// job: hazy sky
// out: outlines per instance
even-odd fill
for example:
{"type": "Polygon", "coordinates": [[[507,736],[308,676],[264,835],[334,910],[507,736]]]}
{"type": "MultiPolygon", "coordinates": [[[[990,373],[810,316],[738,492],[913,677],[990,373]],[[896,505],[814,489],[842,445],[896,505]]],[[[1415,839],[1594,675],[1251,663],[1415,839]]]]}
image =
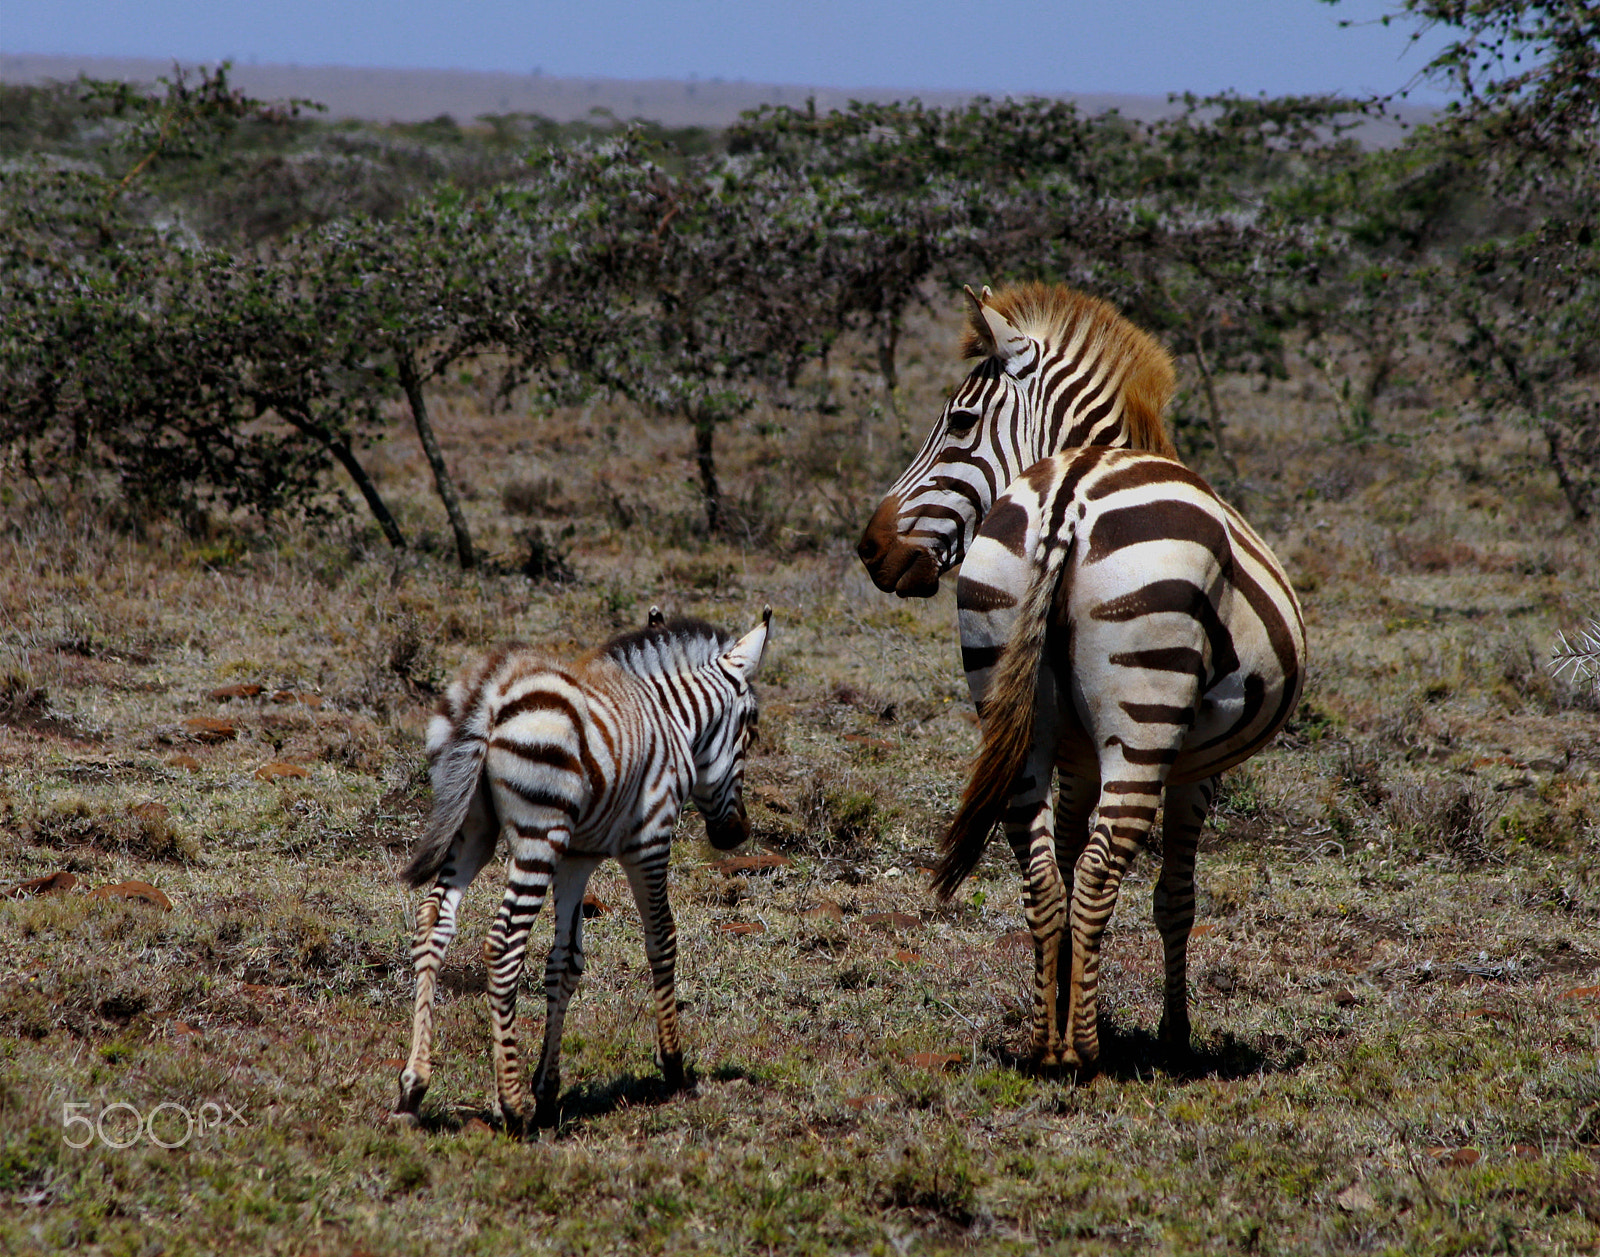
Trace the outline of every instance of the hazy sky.
{"type": "MultiPolygon", "coordinates": [[[[1408,51],[1409,22],[1380,26],[1376,19],[1397,6],[1385,0],[1346,0],[1335,6],[1307,0],[807,0],[302,0],[247,4],[215,0],[0,0],[0,52],[177,58],[182,60],[490,70],[586,77],[723,79],[812,86],[974,90],[993,94],[1115,92],[1155,95],[1182,90],[1280,94],[1329,90],[1351,94],[1398,89],[1411,80],[1440,41],[1437,33],[1408,51]],[[1359,25],[1341,30],[1341,17],[1359,25]]],[[[1412,98],[1421,104],[1442,99],[1426,90],[1412,98]]]]}

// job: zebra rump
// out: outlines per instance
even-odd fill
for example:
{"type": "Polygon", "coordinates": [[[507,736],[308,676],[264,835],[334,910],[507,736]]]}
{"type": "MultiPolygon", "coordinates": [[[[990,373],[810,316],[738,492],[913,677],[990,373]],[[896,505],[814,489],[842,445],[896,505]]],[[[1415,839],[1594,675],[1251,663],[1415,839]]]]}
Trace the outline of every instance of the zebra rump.
{"type": "Polygon", "coordinates": [[[1075,538],[1071,519],[1064,521],[1061,544],[1048,548],[1020,607],[1013,633],[996,668],[982,706],[982,742],[957,811],[941,841],[941,858],[935,868],[929,885],[941,900],[948,901],[982,858],[992,832],[1007,805],[1015,781],[1032,750],[1038,684],[1052,604],[1075,538]]]}
{"type": "Polygon", "coordinates": [[[428,825],[399,879],[414,888],[431,883],[445,863],[451,843],[464,824],[475,798],[493,815],[493,804],[487,791],[479,789],[487,751],[490,716],[483,682],[498,670],[510,654],[527,649],[519,643],[505,643],[450,686],[428,728],[426,746],[434,802],[428,825]]]}

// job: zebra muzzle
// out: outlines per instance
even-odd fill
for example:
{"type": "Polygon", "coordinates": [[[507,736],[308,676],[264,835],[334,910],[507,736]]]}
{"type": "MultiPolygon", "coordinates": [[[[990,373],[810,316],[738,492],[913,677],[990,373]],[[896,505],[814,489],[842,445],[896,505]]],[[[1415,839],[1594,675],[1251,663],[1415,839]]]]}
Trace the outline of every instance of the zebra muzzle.
{"type": "Polygon", "coordinates": [[[706,823],[707,837],[713,847],[718,850],[730,850],[739,846],[749,838],[750,828],[746,813],[742,804],[736,810],[721,818],[713,819],[707,816],[706,823]]]}
{"type": "Polygon", "coordinates": [[[931,597],[939,588],[940,566],[932,551],[904,542],[898,534],[898,502],[886,501],[873,516],[857,548],[858,555],[877,588],[884,592],[892,592],[901,597],[931,597]]]}

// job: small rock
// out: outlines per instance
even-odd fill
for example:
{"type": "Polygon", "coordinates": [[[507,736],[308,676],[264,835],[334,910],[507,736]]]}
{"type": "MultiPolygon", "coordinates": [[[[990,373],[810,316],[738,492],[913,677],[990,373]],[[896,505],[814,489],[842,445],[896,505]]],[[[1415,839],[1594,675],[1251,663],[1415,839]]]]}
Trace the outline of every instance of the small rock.
{"type": "Polygon", "coordinates": [[[788,866],[792,862],[787,858],[775,852],[761,852],[750,855],[724,857],[714,861],[712,867],[725,875],[730,875],[767,872],[788,866]]]}
{"type": "Polygon", "coordinates": [[[3,893],[6,898],[20,898],[34,895],[59,893],[71,890],[79,884],[79,879],[69,871],[62,870],[52,874],[30,879],[9,887],[3,893]]]}
{"type": "Polygon", "coordinates": [[[956,1068],[962,1063],[962,1056],[958,1053],[931,1051],[920,1051],[906,1054],[903,1059],[910,1066],[936,1073],[947,1072],[956,1068]]]}
{"type": "Polygon", "coordinates": [[[305,778],[309,776],[309,771],[302,766],[280,761],[276,761],[264,765],[256,771],[255,775],[258,779],[269,781],[284,778],[305,778]]]}
{"type": "Polygon", "coordinates": [[[263,692],[263,688],[260,684],[245,683],[226,686],[215,689],[210,692],[211,699],[215,701],[225,701],[233,699],[245,699],[257,697],[263,692]]]}
{"type": "Polygon", "coordinates": [[[1034,944],[1033,936],[1030,931],[1024,929],[1009,932],[1000,936],[994,943],[995,950],[1006,951],[1032,951],[1034,944]]]}
{"type": "Polygon", "coordinates": [[[210,744],[232,740],[237,737],[237,728],[229,722],[211,717],[196,716],[183,721],[183,727],[188,736],[198,742],[210,744]]]}
{"type": "Polygon", "coordinates": [[[116,899],[147,902],[166,911],[171,910],[172,903],[165,893],[148,883],[135,880],[131,880],[120,883],[98,886],[90,892],[90,898],[111,900],[116,899]]]}

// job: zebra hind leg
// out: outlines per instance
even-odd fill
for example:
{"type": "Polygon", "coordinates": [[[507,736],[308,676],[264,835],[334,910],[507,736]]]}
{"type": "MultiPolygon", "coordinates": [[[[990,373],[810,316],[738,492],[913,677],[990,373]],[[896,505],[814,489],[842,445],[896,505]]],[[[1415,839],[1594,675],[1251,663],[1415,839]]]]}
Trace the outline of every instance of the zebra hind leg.
{"type": "Polygon", "coordinates": [[[1058,863],[1050,789],[1051,768],[1048,760],[1035,753],[1014,786],[1002,819],[1007,840],[1023,876],[1023,910],[1034,945],[1035,975],[1030,1052],[1036,1067],[1050,1071],[1063,1063],[1058,1006],[1060,953],[1066,929],[1069,894],[1058,863]]]}
{"type": "MultiPolygon", "coordinates": [[[[1067,934],[1066,923],[1074,890],[1076,865],[1090,839],[1089,823],[1098,795],[1098,782],[1061,771],[1058,775],[1054,819],[1056,863],[1063,883],[1063,935],[1067,934]]],[[[1067,959],[1068,981],[1058,981],[1056,1025],[1066,1026],[1070,1013],[1070,941],[1067,959]]]]}
{"type": "Polygon", "coordinates": [[[514,1030],[517,994],[530,928],[544,901],[567,844],[566,827],[554,827],[546,831],[514,829],[510,840],[511,854],[507,885],[502,905],[484,943],[483,952],[488,974],[487,1000],[493,1038],[495,1089],[495,1110],[509,1134],[520,1135],[524,1128],[524,1110],[517,1048],[514,1030]]]}
{"type": "Polygon", "coordinates": [[[492,823],[483,814],[475,814],[456,836],[435,884],[419,906],[412,950],[415,979],[415,993],[411,1051],[406,1065],[399,1075],[399,1092],[394,1115],[414,1120],[430,1082],[434,1000],[438,973],[458,927],[458,909],[465,890],[493,852],[495,836],[492,823]]]}
{"type": "Polygon", "coordinates": [[[1197,842],[1215,793],[1216,777],[1168,788],[1165,801],[1162,866],[1153,895],[1154,920],[1163,940],[1165,964],[1163,1013],[1158,1034],[1158,1044],[1170,1064],[1181,1065],[1188,1059],[1191,1049],[1187,981],[1187,948],[1195,911],[1194,871],[1197,842]]]}
{"type": "Polygon", "coordinates": [[[1161,781],[1115,780],[1102,782],[1096,825],[1076,865],[1070,915],[1072,950],[1064,1062],[1086,1073],[1094,1071],[1099,1059],[1098,984],[1102,936],[1116,903],[1122,879],[1135,854],[1143,846],[1156,813],[1162,789],[1161,781]]]}
{"type": "Polygon", "coordinates": [[[559,1124],[559,1101],[561,1088],[560,1053],[565,1014],[585,968],[582,932],[584,892],[598,861],[569,855],[558,868],[554,883],[554,909],[556,917],[553,944],[545,967],[546,1015],[542,1053],[534,1076],[535,1126],[545,1128],[559,1124]]]}

